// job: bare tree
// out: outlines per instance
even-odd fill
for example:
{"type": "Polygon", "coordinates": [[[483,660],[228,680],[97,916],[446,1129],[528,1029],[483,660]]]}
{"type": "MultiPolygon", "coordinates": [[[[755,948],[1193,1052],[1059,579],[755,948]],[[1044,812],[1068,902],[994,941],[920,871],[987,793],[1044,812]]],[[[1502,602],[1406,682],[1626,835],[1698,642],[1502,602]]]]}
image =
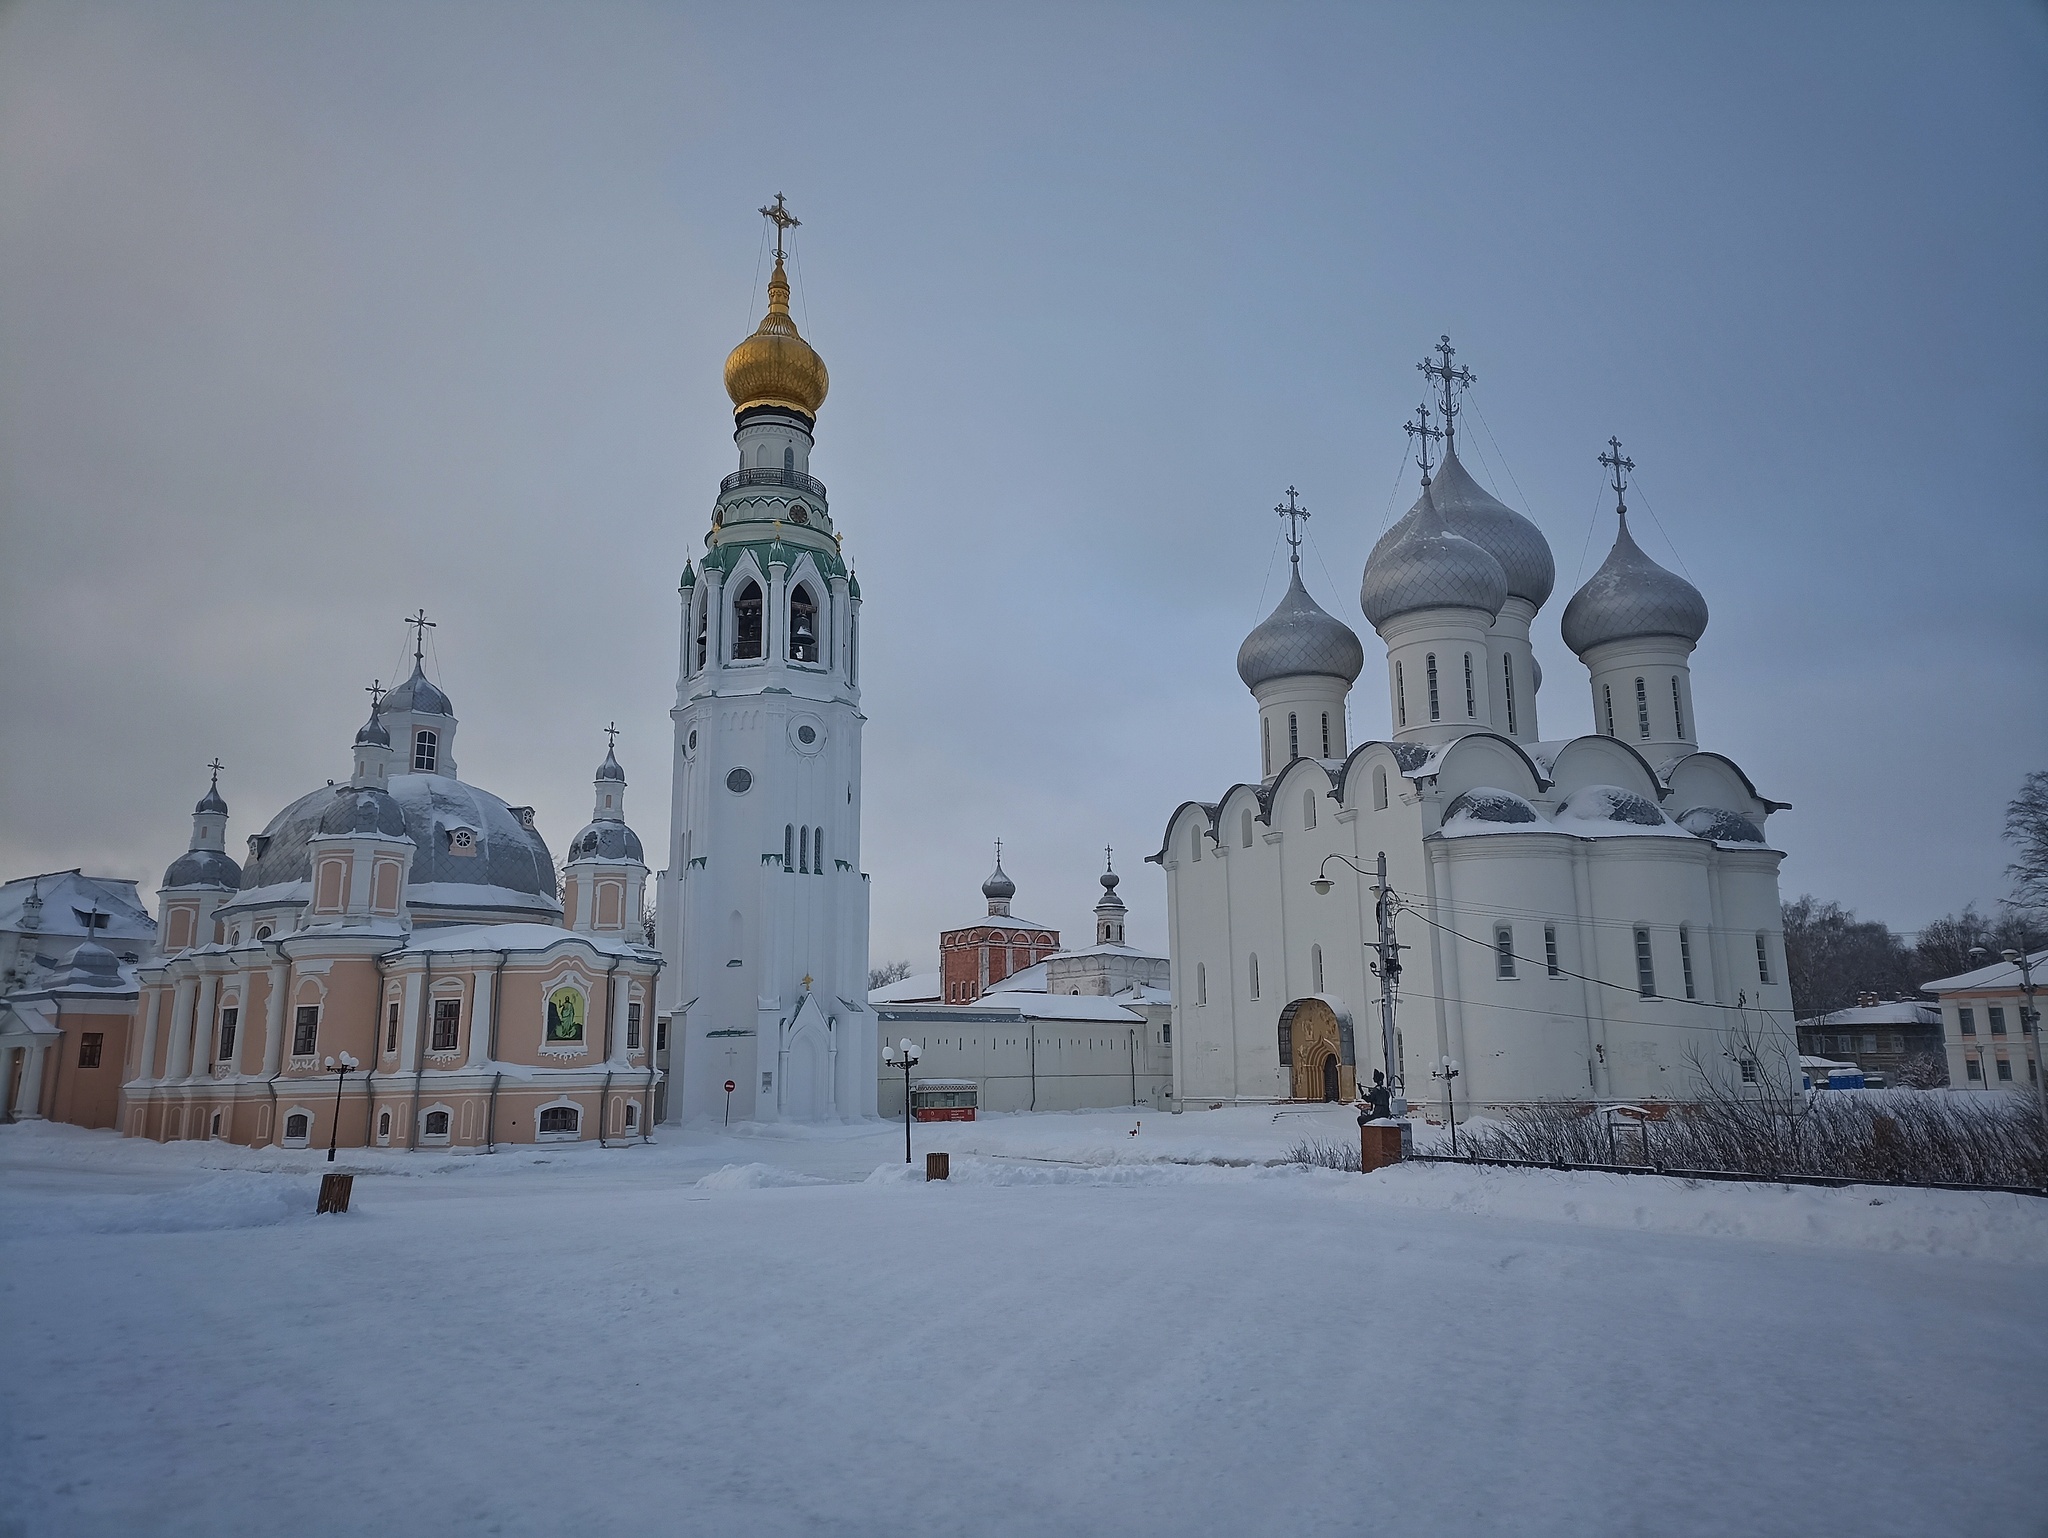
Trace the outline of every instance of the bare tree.
{"type": "Polygon", "coordinates": [[[2015,845],[2019,857],[2006,869],[2014,881],[2013,903],[2018,906],[2038,910],[2048,909],[2048,771],[2035,771],[2026,775],[2019,793],[2007,807],[2003,835],[2015,845]]]}
{"type": "Polygon", "coordinates": [[[1784,942],[1795,1017],[1804,1018],[1851,1006],[1862,993],[1897,994],[1917,987],[1913,957],[1906,944],[1879,921],[1864,921],[1838,903],[1804,895],[1782,906],[1784,942]]]}
{"type": "Polygon", "coordinates": [[[1916,988],[1922,983],[1971,971],[1983,964],[1982,958],[1972,958],[1972,949],[1982,949],[1995,955],[2005,949],[2031,949],[2030,925],[2026,915],[2012,910],[1993,918],[1980,913],[1973,904],[1961,911],[1932,921],[1921,930],[1913,954],[1916,988]]]}
{"type": "Polygon", "coordinates": [[[871,968],[869,974],[869,987],[871,991],[893,982],[907,978],[911,972],[911,963],[907,960],[896,960],[871,968]]]}

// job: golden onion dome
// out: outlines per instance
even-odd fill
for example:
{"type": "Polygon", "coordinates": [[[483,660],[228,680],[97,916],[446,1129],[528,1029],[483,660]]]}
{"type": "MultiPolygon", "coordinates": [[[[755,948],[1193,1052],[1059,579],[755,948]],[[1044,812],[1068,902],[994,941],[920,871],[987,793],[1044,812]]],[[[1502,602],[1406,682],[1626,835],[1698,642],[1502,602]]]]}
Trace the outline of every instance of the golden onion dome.
{"type": "Polygon", "coordinates": [[[725,366],[725,386],[737,412],[761,405],[793,409],[813,419],[829,390],[829,376],[822,358],[799,334],[789,312],[789,285],[781,258],[777,259],[769,284],[769,309],[756,331],[729,353],[725,366]]]}

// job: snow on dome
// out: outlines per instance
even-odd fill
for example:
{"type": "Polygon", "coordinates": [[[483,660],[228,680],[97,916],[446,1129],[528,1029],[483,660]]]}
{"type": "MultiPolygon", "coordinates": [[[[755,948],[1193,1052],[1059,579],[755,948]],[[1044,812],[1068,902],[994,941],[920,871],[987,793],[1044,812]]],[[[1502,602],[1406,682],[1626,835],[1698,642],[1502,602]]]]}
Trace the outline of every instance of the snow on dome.
{"type": "Polygon", "coordinates": [[[630,861],[645,864],[642,846],[636,834],[623,821],[605,820],[588,823],[572,840],[568,848],[568,860],[630,861]]]}
{"type": "Polygon", "coordinates": [[[319,834],[326,836],[362,834],[374,834],[389,837],[404,837],[407,831],[405,816],[396,801],[386,792],[370,788],[358,789],[339,787],[322,813],[319,822],[319,834]]]}
{"type": "Polygon", "coordinates": [[[1350,628],[1321,608],[1302,586],[1297,565],[1293,570],[1290,584],[1275,610],[1246,637],[1237,655],[1237,669],[1246,687],[1254,689],[1266,681],[1291,676],[1318,675],[1338,677],[1349,683],[1356,681],[1365,663],[1362,643],[1350,628]]]}
{"type": "Polygon", "coordinates": [[[1538,823],[1540,819],[1534,807],[1522,797],[1514,793],[1493,787],[1475,787],[1458,795],[1445,809],[1443,823],[1447,830],[1452,823],[1461,821],[1498,825],[1521,825],[1538,823]]]}
{"type": "Polygon", "coordinates": [[[1760,828],[1748,818],[1732,811],[1713,807],[1697,807],[1684,811],[1676,820],[1680,826],[1697,837],[1718,842],[1765,843],[1764,836],[1760,828]]]}
{"type": "Polygon", "coordinates": [[[1708,626],[1708,610],[1704,598],[1692,584],[1660,566],[1645,554],[1632,538],[1623,512],[1615,542],[1604,563],[1570,600],[1562,616],[1561,631],[1566,645],[1582,659],[1591,649],[1611,641],[1656,636],[1672,636],[1695,644],[1708,626]]]}
{"type": "Polygon", "coordinates": [[[83,986],[117,988],[123,985],[118,957],[109,949],[91,940],[85,940],[75,948],[67,962],[67,974],[54,980],[56,986],[83,986]]]}
{"type": "Polygon", "coordinates": [[[1610,785],[1591,785],[1574,792],[1557,813],[1558,820],[1623,823],[1658,828],[1670,827],[1669,822],[1661,810],[1641,795],[1610,785]]]}
{"type": "Polygon", "coordinates": [[[240,865],[223,850],[191,850],[180,856],[167,868],[162,884],[166,888],[205,886],[234,890],[241,886],[242,872],[240,865]]]}
{"type": "Polygon", "coordinates": [[[374,708],[366,724],[358,730],[354,740],[357,745],[371,745],[388,748],[392,745],[389,732],[383,723],[378,709],[374,708]]]}
{"type": "Polygon", "coordinates": [[[1362,611],[1376,629],[1401,614],[1429,608],[1459,607],[1484,611],[1496,617],[1507,597],[1507,581],[1500,562],[1483,547],[1448,528],[1434,502],[1431,487],[1377,545],[1365,565],[1360,597],[1362,611]]]}
{"type": "Polygon", "coordinates": [[[409,713],[453,717],[452,703],[445,693],[425,677],[420,662],[416,659],[414,670],[406,682],[384,695],[377,708],[380,714],[398,714],[409,713]]]}
{"type": "Polygon", "coordinates": [[[219,792],[216,779],[209,789],[195,805],[194,815],[210,814],[227,815],[229,809],[219,792]]]}
{"type": "Polygon", "coordinates": [[[1508,596],[1521,597],[1539,610],[1554,590],[1555,564],[1547,540],[1532,521],[1485,491],[1462,466],[1453,449],[1448,448],[1428,490],[1447,528],[1491,553],[1503,568],[1508,596]]]}
{"type": "Polygon", "coordinates": [[[607,756],[596,772],[595,780],[601,782],[610,782],[625,783],[625,773],[616,760],[614,752],[608,747],[607,756]]]}

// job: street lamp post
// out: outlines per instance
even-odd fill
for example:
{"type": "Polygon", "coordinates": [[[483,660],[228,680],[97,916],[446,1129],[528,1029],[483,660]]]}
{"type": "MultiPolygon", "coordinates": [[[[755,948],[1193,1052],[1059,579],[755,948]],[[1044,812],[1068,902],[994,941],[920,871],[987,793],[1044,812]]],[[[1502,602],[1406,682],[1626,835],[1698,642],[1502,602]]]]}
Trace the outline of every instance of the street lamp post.
{"type": "Polygon", "coordinates": [[[901,1040],[898,1046],[885,1051],[885,1063],[892,1067],[901,1067],[904,1075],[905,1095],[905,1161],[908,1165],[912,1158],[911,1147],[912,1111],[910,1070],[919,1060],[912,1043],[906,1038],[901,1040]]]}
{"type": "Polygon", "coordinates": [[[1452,1083],[1462,1072],[1460,1064],[1446,1055],[1440,1059],[1441,1066],[1432,1070],[1432,1077],[1442,1079],[1445,1085],[1447,1108],[1450,1131],[1452,1157],[1457,1158],[1457,1129],[1455,1115],[1455,1104],[1452,1083]]]}
{"type": "MultiPolygon", "coordinates": [[[[1371,948],[1378,953],[1370,968],[1381,983],[1380,1005],[1383,1059],[1392,1096],[1390,1111],[1395,1118],[1407,1116],[1405,1089],[1396,1049],[1396,993],[1401,971],[1399,953],[1402,948],[1396,941],[1394,923],[1400,900],[1388,885],[1386,856],[1384,850],[1378,855],[1375,891],[1376,942],[1371,948]]],[[[1327,855],[1311,885],[1319,895],[1328,895],[1333,884],[1326,874],[1328,864],[1335,861],[1345,864],[1360,876],[1371,874],[1342,854],[1327,855]]]]}
{"type": "Polygon", "coordinates": [[[326,1070],[337,1073],[337,1096],[330,1131],[330,1144],[326,1162],[334,1162],[336,1155],[336,1147],[343,1089],[348,1073],[359,1067],[359,1061],[345,1051],[340,1054],[339,1060],[329,1055],[325,1060],[326,1070]]]}

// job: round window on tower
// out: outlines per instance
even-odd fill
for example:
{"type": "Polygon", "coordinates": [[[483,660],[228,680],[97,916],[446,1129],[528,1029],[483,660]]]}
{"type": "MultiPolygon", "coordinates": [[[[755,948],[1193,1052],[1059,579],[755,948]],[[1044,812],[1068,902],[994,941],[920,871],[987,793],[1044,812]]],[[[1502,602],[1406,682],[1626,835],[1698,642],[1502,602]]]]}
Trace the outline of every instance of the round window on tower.
{"type": "Polygon", "coordinates": [[[800,742],[807,745],[814,743],[817,735],[815,729],[807,724],[799,727],[797,735],[800,742]]]}
{"type": "Polygon", "coordinates": [[[751,771],[743,767],[736,767],[729,772],[725,782],[729,791],[737,795],[748,793],[753,783],[751,771]]]}
{"type": "Polygon", "coordinates": [[[825,723],[817,717],[806,714],[792,719],[788,726],[788,734],[791,744],[800,754],[813,755],[821,751],[826,735],[825,723]]]}

